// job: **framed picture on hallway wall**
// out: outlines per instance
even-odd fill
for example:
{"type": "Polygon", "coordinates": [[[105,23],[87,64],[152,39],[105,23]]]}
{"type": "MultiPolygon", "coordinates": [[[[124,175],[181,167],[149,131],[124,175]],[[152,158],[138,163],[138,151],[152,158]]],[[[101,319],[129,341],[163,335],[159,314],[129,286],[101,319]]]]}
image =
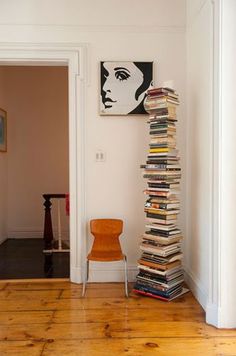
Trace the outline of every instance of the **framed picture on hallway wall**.
{"type": "Polygon", "coordinates": [[[147,94],[147,90],[153,87],[153,62],[111,61],[100,62],[100,115],[118,115],[147,114],[143,105],[147,94]]]}
{"type": "Polygon", "coordinates": [[[7,150],[7,115],[6,111],[0,108],[0,151],[2,152],[6,152],[7,150]]]}

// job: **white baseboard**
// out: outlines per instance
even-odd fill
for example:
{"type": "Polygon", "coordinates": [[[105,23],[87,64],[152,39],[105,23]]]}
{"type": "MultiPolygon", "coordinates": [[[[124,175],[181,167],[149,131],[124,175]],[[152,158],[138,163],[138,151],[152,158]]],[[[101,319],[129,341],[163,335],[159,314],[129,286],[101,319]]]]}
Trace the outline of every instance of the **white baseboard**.
{"type": "Polygon", "coordinates": [[[205,311],[207,307],[207,293],[205,289],[201,284],[198,278],[189,270],[185,268],[185,280],[190,289],[196,298],[203,308],[205,311]]]}
{"type": "MultiPolygon", "coordinates": [[[[100,263],[90,262],[89,275],[89,282],[123,282],[124,280],[124,269],[123,262],[108,262],[100,263]]],[[[130,282],[134,282],[136,278],[136,276],[138,272],[137,265],[129,265],[127,266],[128,272],[128,281],[130,282]]],[[[85,269],[84,268],[82,272],[84,276],[85,270],[85,269]]]]}
{"type": "Polygon", "coordinates": [[[220,327],[219,322],[219,310],[217,305],[211,303],[210,305],[208,302],[206,309],[206,323],[212,325],[216,327],[220,327]]]}
{"type": "Polygon", "coordinates": [[[71,282],[76,283],[81,283],[83,282],[82,275],[82,269],[79,267],[71,267],[70,270],[70,278],[71,282]]]}
{"type": "Polygon", "coordinates": [[[223,310],[223,308],[217,305],[218,304],[208,303],[206,310],[206,322],[211,325],[216,326],[214,327],[220,328],[235,329],[236,327],[236,316],[234,312],[230,312],[228,308],[225,308],[228,310],[223,310]]]}

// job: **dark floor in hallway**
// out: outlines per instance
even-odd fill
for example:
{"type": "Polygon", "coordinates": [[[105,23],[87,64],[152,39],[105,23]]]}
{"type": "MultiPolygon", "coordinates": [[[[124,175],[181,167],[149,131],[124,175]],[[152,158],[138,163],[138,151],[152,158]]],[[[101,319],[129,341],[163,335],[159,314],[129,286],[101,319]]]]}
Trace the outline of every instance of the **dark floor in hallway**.
{"type": "Polygon", "coordinates": [[[0,279],[13,279],[36,278],[65,278],[69,277],[69,253],[55,253],[52,255],[44,255],[43,250],[44,244],[42,239],[8,239],[0,245],[0,279]]]}

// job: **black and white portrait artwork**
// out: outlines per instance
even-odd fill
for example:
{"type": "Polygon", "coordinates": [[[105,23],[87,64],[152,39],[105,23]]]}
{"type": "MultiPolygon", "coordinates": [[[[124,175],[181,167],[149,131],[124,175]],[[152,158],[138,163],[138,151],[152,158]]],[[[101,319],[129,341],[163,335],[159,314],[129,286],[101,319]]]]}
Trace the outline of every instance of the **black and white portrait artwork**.
{"type": "Polygon", "coordinates": [[[138,62],[124,61],[120,62],[110,61],[105,61],[100,63],[101,86],[100,101],[100,115],[121,115],[142,114],[146,114],[144,107],[144,101],[147,95],[147,90],[153,87],[153,62],[138,62]]]}

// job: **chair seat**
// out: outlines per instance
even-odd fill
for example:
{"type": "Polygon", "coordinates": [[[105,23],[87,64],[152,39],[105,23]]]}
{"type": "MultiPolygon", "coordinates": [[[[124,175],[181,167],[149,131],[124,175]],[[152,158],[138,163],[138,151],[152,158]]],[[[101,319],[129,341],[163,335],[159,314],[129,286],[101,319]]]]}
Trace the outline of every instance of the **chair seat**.
{"type": "Polygon", "coordinates": [[[96,251],[96,253],[94,252],[89,254],[87,257],[88,260],[93,261],[109,262],[123,260],[125,256],[124,254],[115,252],[100,252],[96,251]]]}

